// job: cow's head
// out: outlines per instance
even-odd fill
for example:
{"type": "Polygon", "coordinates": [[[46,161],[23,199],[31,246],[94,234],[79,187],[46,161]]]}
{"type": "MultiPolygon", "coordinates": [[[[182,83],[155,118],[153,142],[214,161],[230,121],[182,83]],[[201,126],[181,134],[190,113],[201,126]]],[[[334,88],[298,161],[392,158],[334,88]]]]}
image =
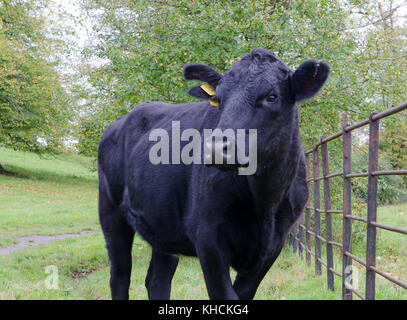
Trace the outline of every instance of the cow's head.
{"type": "MultiPolygon", "coordinates": [[[[245,55],[223,75],[204,64],[189,64],[184,66],[184,78],[188,80],[200,80],[210,85],[214,90],[208,90],[207,87],[197,86],[190,89],[188,93],[196,98],[208,99],[219,108],[219,119],[217,128],[223,131],[227,129],[245,129],[247,133],[252,129],[257,129],[257,160],[259,164],[280,155],[295,131],[298,135],[298,127],[296,102],[312,97],[322,88],[329,74],[329,66],[323,61],[308,60],[302,64],[293,72],[270,51],[262,48],[256,48],[249,54],[245,55]]],[[[247,163],[228,164],[229,148],[231,144],[236,146],[231,150],[237,150],[240,146],[229,139],[216,142],[212,152],[222,154],[223,163],[218,163],[217,167],[223,169],[234,168],[247,165],[247,163]]],[[[245,145],[246,152],[249,143],[245,145]]]]}

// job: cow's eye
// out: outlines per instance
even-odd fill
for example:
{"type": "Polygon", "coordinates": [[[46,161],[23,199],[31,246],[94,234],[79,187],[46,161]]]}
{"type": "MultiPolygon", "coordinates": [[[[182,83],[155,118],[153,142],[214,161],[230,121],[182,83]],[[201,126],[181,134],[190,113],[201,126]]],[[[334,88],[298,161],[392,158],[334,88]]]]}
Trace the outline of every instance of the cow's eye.
{"type": "Polygon", "coordinates": [[[277,100],[277,96],[273,94],[271,94],[270,96],[269,94],[266,98],[266,101],[269,102],[275,102],[277,100]]]}

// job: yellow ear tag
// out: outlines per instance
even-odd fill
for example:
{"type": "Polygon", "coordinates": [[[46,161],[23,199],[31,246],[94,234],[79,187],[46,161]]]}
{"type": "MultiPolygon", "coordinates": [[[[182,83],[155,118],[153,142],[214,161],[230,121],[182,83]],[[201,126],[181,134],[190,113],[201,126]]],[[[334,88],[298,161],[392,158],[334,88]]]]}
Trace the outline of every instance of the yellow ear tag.
{"type": "Polygon", "coordinates": [[[200,86],[208,95],[213,96],[217,93],[216,92],[214,88],[209,84],[206,83],[200,86]]]}
{"type": "MultiPolygon", "coordinates": [[[[206,83],[200,86],[208,95],[213,96],[217,93],[216,92],[215,90],[210,84],[206,83]]],[[[215,106],[219,106],[219,102],[212,99],[209,100],[209,101],[211,105],[215,106]]]]}
{"type": "Polygon", "coordinates": [[[209,101],[211,105],[215,106],[219,106],[219,102],[211,99],[209,101]]]}

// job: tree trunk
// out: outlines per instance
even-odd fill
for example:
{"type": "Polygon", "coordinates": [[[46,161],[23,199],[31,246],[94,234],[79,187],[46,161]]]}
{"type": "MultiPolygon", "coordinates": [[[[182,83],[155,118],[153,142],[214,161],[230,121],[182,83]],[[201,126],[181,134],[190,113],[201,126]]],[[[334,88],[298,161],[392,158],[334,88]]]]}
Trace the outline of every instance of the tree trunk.
{"type": "Polygon", "coordinates": [[[6,171],[5,170],[1,165],[0,163],[0,174],[5,174],[6,171]]]}

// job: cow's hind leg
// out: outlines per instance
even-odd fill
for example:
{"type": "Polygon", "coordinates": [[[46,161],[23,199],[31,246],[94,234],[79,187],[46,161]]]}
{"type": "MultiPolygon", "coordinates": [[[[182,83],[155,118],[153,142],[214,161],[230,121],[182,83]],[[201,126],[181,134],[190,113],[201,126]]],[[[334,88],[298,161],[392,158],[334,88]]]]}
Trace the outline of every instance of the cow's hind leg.
{"type": "Polygon", "coordinates": [[[129,290],[131,273],[132,263],[132,258],[131,254],[134,232],[131,228],[125,221],[115,221],[112,226],[103,228],[107,248],[111,266],[110,267],[110,284],[112,299],[117,300],[127,300],[129,297],[129,290]]]}
{"type": "Polygon", "coordinates": [[[149,299],[154,300],[170,300],[171,285],[172,279],[177,267],[178,263],[178,257],[164,253],[158,251],[153,249],[152,252],[152,256],[145,283],[148,293],[149,299]]]}
{"type": "Polygon", "coordinates": [[[127,300],[129,297],[129,290],[132,262],[132,258],[131,253],[134,235],[134,230],[127,224],[119,207],[112,204],[111,203],[103,189],[103,184],[100,188],[99,203],[99,217],[105,239],[110,262],[110,284],[112,299],[119,300],[127,300]]]}

